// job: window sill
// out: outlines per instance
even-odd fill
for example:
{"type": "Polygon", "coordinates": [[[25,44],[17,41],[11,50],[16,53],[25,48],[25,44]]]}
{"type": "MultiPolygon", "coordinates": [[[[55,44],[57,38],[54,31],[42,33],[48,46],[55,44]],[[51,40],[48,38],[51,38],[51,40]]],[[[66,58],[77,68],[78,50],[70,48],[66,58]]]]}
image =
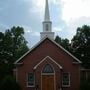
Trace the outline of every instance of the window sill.
{"type": "Polygon", "coordinates": [[[29,87],[34,88],[36,86],[26,86],[29,87]]]}
{"type": "Polygon", "coordinates": [[[67,88],[71,86],[69,85],[62,85],[62,87],[67,87],[67,88]]]}

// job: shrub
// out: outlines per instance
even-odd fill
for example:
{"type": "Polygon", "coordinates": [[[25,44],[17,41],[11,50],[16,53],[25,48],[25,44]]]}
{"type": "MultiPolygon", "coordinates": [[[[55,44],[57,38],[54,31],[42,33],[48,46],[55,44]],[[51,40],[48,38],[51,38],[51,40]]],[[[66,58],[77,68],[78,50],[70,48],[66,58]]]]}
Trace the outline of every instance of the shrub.
{"type": "Polygon", "coordinates": [[[2,81],[1,85],[0,90],[20,90],[20,86],[19,85],[16,81],[14,77],[10,76],[6,76],[2,81]]]}

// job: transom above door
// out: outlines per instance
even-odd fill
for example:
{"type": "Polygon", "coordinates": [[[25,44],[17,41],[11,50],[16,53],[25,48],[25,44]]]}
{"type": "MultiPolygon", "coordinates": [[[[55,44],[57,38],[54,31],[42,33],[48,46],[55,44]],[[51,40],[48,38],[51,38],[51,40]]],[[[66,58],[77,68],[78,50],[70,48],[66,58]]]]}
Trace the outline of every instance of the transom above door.
{"type": "Polygon", "coordinates": [[[42,90],[56,90],[54,89],[55,87],[55,76],[54,69],[50,64],[46,64],[44,68],[42,70],[42,90]]]}

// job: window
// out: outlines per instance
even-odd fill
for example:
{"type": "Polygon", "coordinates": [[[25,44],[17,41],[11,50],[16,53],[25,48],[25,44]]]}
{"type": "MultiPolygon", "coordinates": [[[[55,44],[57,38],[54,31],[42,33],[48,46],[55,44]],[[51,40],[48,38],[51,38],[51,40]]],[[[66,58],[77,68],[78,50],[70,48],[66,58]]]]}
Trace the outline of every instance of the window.
{"type": "Polygon", "coordinates": [[[54,71],[52,67],[50,66],[52,65],[47,64],[43,69],[42,73],[54,73],[54,71]]]}
{"type": "Polygon", "coordinates": [[[63,73],[62,82],[62,86],[70,86],[70,74],[68,73],[63,73]]]}
{"type": "Polygon", "coordinates": [[[34,86],[35,77],[33,73],[28,73],[28,83],[27,81],[28,86],[34,86]]]}

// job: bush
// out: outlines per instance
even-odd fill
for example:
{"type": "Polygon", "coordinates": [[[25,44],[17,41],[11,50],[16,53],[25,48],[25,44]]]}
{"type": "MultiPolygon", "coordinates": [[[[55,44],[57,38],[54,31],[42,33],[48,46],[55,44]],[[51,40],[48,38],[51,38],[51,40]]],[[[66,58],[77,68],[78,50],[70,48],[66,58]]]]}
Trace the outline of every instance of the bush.
{"type": "Polygon", "coordinates": [[[2,81],[1,85],[0,90],[20,90],[20,87],[16,81],[14,77],[10,76],[6,76],[2,81]]]}
{"type": "Polygon", "coordinates": [[[81,80],[80,86],[80,90],[90,90],[90,79],[86,80],[81,80]]]}

